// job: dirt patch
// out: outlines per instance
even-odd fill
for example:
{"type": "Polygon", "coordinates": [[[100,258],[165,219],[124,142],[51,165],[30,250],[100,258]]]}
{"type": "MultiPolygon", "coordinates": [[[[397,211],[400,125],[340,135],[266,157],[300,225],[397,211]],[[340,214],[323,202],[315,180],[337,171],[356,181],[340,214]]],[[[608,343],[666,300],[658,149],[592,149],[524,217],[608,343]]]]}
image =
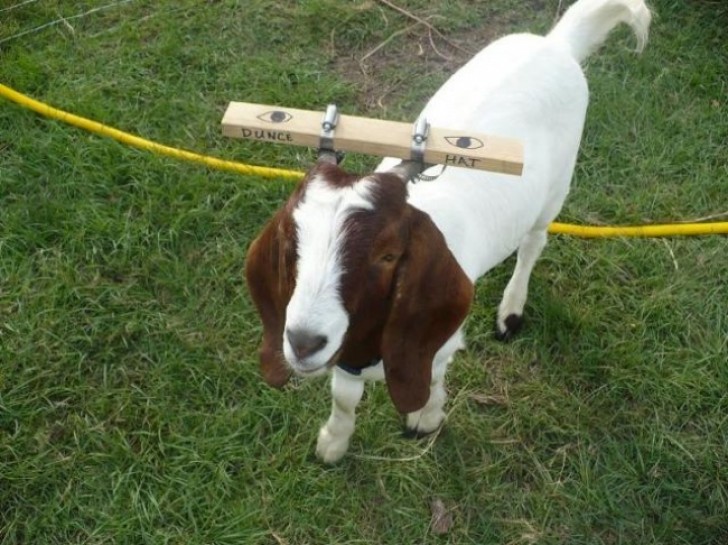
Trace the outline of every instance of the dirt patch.
{"type": "MultiPolygon", "coordinates": [[[[369,48],[352,53],[337,50],[333,39],[332,48],[334,53],[333,68],[341,78],[354,84],[358,89],[356,107],[360,113],[377,117],[391,116],[395,118],[410,112],[411,107],[416,111],[423,106],[425,100],[455,71],[486,45],[499,37],[511,32],[519,20],[519,14],[512,10],[491,18],[484,24],[440,36],[426,25],[413,23],[407,29],[394,32],[382,42],[369,44],[369,48]]],[[[531,12],[539,12],[544,10],[544,0],[531,0],[528,7],[531,12]]]]}

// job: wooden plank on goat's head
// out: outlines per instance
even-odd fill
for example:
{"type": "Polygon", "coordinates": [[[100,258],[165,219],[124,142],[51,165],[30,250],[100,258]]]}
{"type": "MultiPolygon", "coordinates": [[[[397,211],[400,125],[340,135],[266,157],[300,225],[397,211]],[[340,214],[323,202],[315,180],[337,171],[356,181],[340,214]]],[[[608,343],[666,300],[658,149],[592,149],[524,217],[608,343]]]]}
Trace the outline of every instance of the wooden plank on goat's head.
{"type": "MultiPolygon", "coordinates": [[[[430,127],[423,158],[426,163],[456,166],[516,175],[520,175],[523,167],[523,147],[519,140],[444,128],[430,127]]],[[[222,120],[223,135],[232,137],[311,147],[319,147],[323,112],[312,111],[249,103],[231,102],[222,120]]],[[[410,160],[413,126],[406,123],[344,115],[340,115],[336,124],[333,141],[335,150],[355,152],[379,156],[389,156],[410,160]]]]}

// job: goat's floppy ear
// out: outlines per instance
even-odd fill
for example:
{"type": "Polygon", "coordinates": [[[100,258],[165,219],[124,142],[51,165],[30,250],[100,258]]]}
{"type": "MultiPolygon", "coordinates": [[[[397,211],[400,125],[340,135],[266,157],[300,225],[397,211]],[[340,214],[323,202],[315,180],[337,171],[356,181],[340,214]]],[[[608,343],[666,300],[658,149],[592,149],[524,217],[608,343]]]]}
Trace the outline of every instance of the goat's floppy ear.
{"type": "Polygon", "coordinates": [[[259,352],[261,372],[265,381],[271,386],[282,387],[290,378],[290,371],[283,358],[282,345],[286,308],[291,296],[295,271],[289,270],[291,261],[288,252],[295,252],[292,241],[286,238],[282,221],[284,210],[280,210],[270,221],[249,248],[246,259],[245,274],[251,296],[261,318],[263,326],[263,338],[259,352]]]}
{"type": "Polygon", "coordinates": [[[438,350],[458,329],[467,315],[474,293],[473,285],[457,262],[447,246],[442,234],[427,214],[410,207],[409,211],[412,215],[410,242],[398,267],[392,305],[382,338],[382,355],[387,386],[392,400],[400,413],[409,413],[421,409],[429,399],[433,358],[438,350]]]}

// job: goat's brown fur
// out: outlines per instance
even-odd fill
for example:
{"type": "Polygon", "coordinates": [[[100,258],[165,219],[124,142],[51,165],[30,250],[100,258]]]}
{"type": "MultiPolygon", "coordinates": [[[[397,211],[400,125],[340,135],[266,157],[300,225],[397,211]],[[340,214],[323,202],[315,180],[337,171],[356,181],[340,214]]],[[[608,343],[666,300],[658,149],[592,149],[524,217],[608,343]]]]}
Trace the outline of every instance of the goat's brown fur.
{"type": "Polygon", "coordinates": [[[467,315],[474,295],[474,287],[447,247],[443,236],[428,215],[408,205],[412,215],[410,222],[412,233],[403,262],[399,265],[394,297],[382,340],[382,353],[387,387],[397,409],[403,413],[413,412],[422,408],[429,399],[432,364],[435,355],[442,346],[458,329],[467,315]]]}

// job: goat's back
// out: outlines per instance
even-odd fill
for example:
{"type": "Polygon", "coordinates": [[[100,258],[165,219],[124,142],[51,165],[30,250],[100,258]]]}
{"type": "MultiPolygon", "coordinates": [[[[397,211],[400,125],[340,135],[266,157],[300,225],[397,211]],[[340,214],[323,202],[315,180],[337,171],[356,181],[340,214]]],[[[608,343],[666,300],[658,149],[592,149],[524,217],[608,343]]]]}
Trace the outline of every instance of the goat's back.
{"type": "Polygon", "coordinates": [[[517,34],[500,39],[482,51],[450,78],[430,100],[423,112],[432,125],[464,131],[481,132],[520,139],[524,145],[524,169],[521,177],[450,167],[435,182],[412,185],[410,189],[410,203],[428,213],[442,231],[451,249],[467,274],[474,280],[512,253],[526,232],[550,221],[554,202],[560,207],[567,192],[580,140],[588,99],[588,91],[580,66],[565,50],[546,38],[527,34],[517,34]]]}
{"type": "MultiPolygon", "coordinates": [[[[410,204],[428,213],[443,233],[451,250],[469,276],[473,280],[504,259],[515,250],[528,232],[545,229],[558,213],[567,194],[579,146],[588,100],[588,89],[579,63],[597,49],[615,26],[624,22],[632,28],[641,51],[646,42],[651,16],[643,0],[579,0],[568,9],[551,33],[544,37],[527,34],[515,34],[498,40],[483,50],[449,79],[431,99],[422,113],[432,124],[459,132],[476,131],[520,139],[524,145],[524,170],[520,177],[449,167],[435,182],[411,186],[410,204]]],[[[385,159],[378,170],[389,168],[393,161],[385,159]]]]}

